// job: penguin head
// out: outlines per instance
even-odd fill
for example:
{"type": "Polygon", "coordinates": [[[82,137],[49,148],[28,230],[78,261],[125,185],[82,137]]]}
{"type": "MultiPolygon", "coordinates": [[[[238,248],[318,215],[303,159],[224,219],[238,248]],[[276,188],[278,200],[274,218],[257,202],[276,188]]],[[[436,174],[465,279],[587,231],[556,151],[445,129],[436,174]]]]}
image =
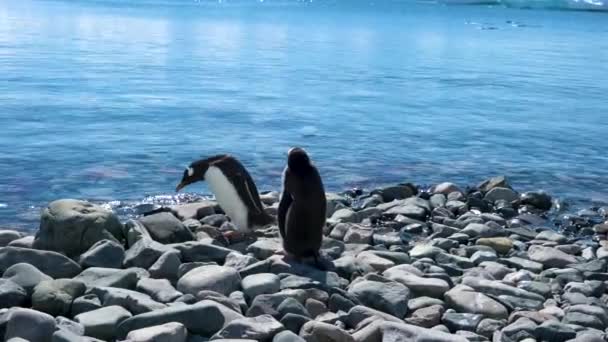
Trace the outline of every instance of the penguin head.
{"type": "Polygon", "coordinates": [[[184,172],[183,176],[181,181],[176,188],[176,192],[178,192],[183,188],[188,185],[198,181],[203,181],[205,178],[205,174],[208,168],[209,168],[209,164],[207,160],[199,160],[201,161],[194,162],[188,166],[184,172]]]}
{"type": "Polygon", "coordinates": [[[305,150],[299,147],[292,147],[288,152],[288,165],[290,169],[299,170],[299,169],[308,168],[311,166],[310,160],[305,150]]]}

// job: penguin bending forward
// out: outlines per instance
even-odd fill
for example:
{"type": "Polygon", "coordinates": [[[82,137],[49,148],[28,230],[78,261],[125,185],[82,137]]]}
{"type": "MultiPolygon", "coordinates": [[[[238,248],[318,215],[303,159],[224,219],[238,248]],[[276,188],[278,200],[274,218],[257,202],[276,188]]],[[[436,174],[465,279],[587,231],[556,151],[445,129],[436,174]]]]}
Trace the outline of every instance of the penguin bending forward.
{"type": "Polygon", "coordinates": [[[243,165],[235,158],[229,155],[217,155],[209,158],[193,162],[184,172],[183,177],[176,189],[178,191],[190,184],[199,181],[206,181],[214,194],[218,203],[237,228],[240,233],[250,233],[253,227],[266,225],[276,221],[273,217],[266,213],[260,199],[258,191],[252,178],[243,165]]]}
{"type": "Polygon", "coordinates": [[[321,266],[319,262],[319,250],[321,246],[323,235],[322,231],[326,221],[326,198],[323,183],[317,168],[312,164],[305,150],[296,147],[289,150],[287,164],[283,174],[283,187],[278,210],[278,223],[284,250],[287,254],[296,258],[313,257],[317,266],[321,266]]]}

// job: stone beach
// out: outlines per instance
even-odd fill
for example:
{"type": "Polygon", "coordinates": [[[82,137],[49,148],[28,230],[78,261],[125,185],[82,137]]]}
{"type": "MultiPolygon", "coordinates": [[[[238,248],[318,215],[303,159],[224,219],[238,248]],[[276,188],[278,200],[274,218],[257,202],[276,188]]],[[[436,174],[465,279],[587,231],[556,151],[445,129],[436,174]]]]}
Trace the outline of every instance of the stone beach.
{"type": "MultiPolygon", "coordinates": [[[[589,208],[572,214],[558,201],[542,191],[518,193],[505,178],[498,176],[466,189],[447,182],[423,190],[408,183],[368,191],[356,190],[327,194],[328,204],[322,251],[322,270],[309,260],[297,261],[283,255],[277,225],[259,228],[244,241],[227,241],[221,233],[235,229],[218,205],[210,200],[175,205],[123,222],[109,209],[86,201],[66,199],[52,202],[42,211],[38,233],[33,237],[8,228],[0,230],[0,334],[5,341],[56,342],[98,341],[168,342],[233,341],[395,342],[400,341],[505,341],[606,341],[608,328],[608,207],[589,208]]],[[[266,192],[260,195],[268,213],[276,214],[279,192],[266,192]]]]}

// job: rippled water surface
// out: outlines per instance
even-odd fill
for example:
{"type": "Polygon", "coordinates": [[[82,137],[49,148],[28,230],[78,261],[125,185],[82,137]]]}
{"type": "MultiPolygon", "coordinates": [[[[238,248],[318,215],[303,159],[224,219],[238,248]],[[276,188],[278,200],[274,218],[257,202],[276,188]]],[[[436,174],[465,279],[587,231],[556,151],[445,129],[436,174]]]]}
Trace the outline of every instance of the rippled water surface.
{"type": "MultiPolygon", "coordinates": [[[[186,165],[196,157],[229,151],[244,161],[262,190],[278,188],[286,150],[294,144],[307,147],[318,165],[330,191],[405,181],[425,184],[449,180],[466,186],[497,174],[506,174],[519,190],[545,189],[565,199],[608,202],[608,13],[510,9],[497,6],[448,6],[430,3],[400,2],[226,2],[220,3],[177,1],[0,1],[0,224],[31,229],[37,225],[39,208],[55,198],[72,197],[103,201],[140,201],[147,196],[170,195],[186,165]]],[[[206,193],[203,183],[188,190],[206,193]]]]}

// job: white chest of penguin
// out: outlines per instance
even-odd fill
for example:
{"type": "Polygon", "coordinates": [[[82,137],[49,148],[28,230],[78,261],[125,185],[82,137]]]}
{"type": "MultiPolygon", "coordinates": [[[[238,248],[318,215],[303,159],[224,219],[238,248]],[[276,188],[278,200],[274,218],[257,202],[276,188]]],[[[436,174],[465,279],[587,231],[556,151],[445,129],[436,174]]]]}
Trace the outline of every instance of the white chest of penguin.
{"type": "Polygon", "coordinates": [[[220,206],[239,230],[248,230],[248,210],[233,184],[229,181],[222,171],[218,167],[210,166],[205,174],[205,179],[215,196],[217,201],[220,206]]]}

